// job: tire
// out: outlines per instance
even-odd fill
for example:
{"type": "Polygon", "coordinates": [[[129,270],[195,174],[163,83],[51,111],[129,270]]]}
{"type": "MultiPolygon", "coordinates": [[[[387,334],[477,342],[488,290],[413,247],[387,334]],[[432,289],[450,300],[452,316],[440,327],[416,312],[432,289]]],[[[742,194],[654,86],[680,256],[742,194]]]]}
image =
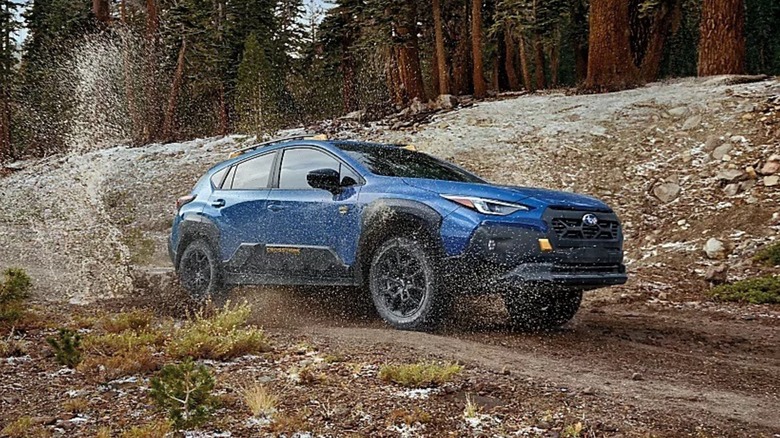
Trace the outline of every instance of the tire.
{"type": "Polygon", "coordinates": [[[224,300],[227,290],[224,285],[224,274],[220,263],[213,248],[205,240],[196,240],[186,246],[179,263],[179,278],[182,286],[196,301],[205,301],[209,299],[218,303],[224,300]]]}
{"type": "Polygon", "coordinates": [[[439,258],[432,245],[404,237],[396,237],[387,240],[379,246],[373,257],[369,274],[369,285],[375,308],[381,317],[389,324],[398,329],[405,330],[433,330],[449,311],[450,298],[440,283],[439,266],[439,258]]]}
{"type": "Polygon", "coordinates": [[[550,287],[540,287],[527,290],[515,290],[504,295],[505,304],[513,326],[525,330],[546,330],[558,327],[566,323],[572,319],[579,309],[582,297],[582,291],[571,289],[557,289],[550,287]]]}

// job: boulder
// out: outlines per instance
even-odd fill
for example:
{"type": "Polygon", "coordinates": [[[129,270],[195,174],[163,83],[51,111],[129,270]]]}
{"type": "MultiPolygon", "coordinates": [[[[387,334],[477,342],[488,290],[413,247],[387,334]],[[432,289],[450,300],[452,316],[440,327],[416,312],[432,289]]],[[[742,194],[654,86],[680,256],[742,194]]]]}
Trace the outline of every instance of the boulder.
{"type": "Polygon", "coordinates": [[[681,187],[677,184],[673,183],[663,183],[655,186],[653,190],[653,194],[660,200],[665,203],[669,203],[678,197],[681,191],[681,187]]]}
{"type": "Polygon", "coordinates": [[[683,117],[688,115],[690,111],[689,110],[686,106],[681,106],[668,110],[668,114],[674,117],[683,117]]]}
{"type": "Polygon", "coordinates": [[[702,118],[700,115],[695,115],[685,120],[683,127],[682,125],[682,130],[689,130],[693,129],[697,127],[701,124],[702,118]]]}
{"type": "Polygon", "coordinates": [[[719,136],[715,136],[713,135],[708,137],[703,146],[703,150],[706,152],[710,152],[716,149],[716,148],[724,143],[724,140],[719,136]]]}
{"type": "Polygon", "coordinates": [[[780,155],[775,154],[770,157],[761,169],[761,173],[764,175],[772,175],[780,171],[780,155]]]}
{"type": "Polygon", "coordinates": [[[763,182],[764,186],[768,187],[772,187],[780,185],[780,176],[776,175],[771,175],[773,176],[768,176],[764,177],[763,182]]]}
{"type": "Polygon", "coordinates": [[[736,183],[732,183],[725,186],[724,191],[728,196],[734,196],[739,193],[740,189],[740,184],[736,183]]]}
{"type": "Polygon", "coordinates": [[[727,250],[725,245],[719,240],[715,238],[711,238],[707,240],[704,246],[704,250],[707,257],[711,259],[724,259],[727,254],[727,250]]]}
{"type": "Polygon", "coordinates": [[[715,148],[712,152],[712,157],[717,160],[722,160],[724,156],[728,154],[733,148],[732,144],[723,144],[715,148]]]}
{"type": "Polygon", "coordinates": [[[730,183],[732,182],[736,182],[742,179],[746,174],[742,170],[738,169],[726,169],[719,172],[716,177],[720,180],[730,183]]]}
{"type": "Polygon", "coordinates": [[[439,95],[434,104],[437,109],[449,110],[454,108],[458,105],[459,101],[455,96],[448,94],[439,95]]]}
{"type": "Polygon", "coordinates": [[[706,271],[705,276],[705,280],[713,284],[724,284],[727,280],[729,268],[726,264],[720,264],[711,267],[706,271]]]}

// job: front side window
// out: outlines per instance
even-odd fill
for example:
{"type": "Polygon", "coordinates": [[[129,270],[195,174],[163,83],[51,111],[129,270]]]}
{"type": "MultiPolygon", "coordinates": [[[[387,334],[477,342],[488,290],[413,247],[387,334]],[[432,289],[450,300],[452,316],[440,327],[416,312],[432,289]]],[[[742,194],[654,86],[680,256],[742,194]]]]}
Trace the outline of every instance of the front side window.
{"type": "MultiPolygon", "coordinates": [[[[269,153],[240,163],[234,167],[236,171],[231,171],[232,175],[232,189],[237,190],[258,190],[268,188],[270,177],[276,153],[269,153]]],[[[231,174],[225,184],[226,187],[230,180],[231,174]]]]}
{"type": "Polygon", "coordinates": [[[307,177],[308,173],[314,170],[325,169],[331,169],[339,171],[341,167],[340,162],[329,155],[317,150],[311,149],[289,149],[284,151],[279,178],[279,188],[297,190],[313,188],[308,184],[307,177]]]}

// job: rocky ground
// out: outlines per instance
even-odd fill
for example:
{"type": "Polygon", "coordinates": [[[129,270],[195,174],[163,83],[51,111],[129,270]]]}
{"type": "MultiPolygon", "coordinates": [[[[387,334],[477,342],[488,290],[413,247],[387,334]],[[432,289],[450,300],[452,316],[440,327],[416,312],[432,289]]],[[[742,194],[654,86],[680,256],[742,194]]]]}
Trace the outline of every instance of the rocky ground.
{"type": "MultiPolygon", "coordinates": [[[[731,78],[681,80],[618,93],[588,96],[555,93],[500,97],[484,103],[461,102],[462,108],[433,111],[422,105],[380,122],[362,123],[359,114],[315,127],[336,136],[413,143],[420,149],[457,162],[496,182],[578,191],[605,199],[624,220],[630,281],[626,286],[590,293],[575,321],[554,333],[521,333],[510,330],[499,298],[460,298],[453,321],[433,335],[388,330],[362,301],[345,291],[300,291],[280,288],[235,290],[233,300],[248,300],[255,311],[249,322],[263,326],[273,345],[272,352],[209,364],[225,402],[217,418],[189,436],[249,436],[302,433],[329,436],[778,436],[780,307],[713,302],[707,294],[710,284],[778,273],[751,260],[755,251],[780,237],[780,81],[740,83],[731,78]],[[376,377],[380,364],[413,362],[423,359],[460,362],[465,368],[453,381],[429,391],[411,392],[376,377]],[[235,385],[242,380],[266,382],[280,397],[280,411],[301,420],[302,425],[275,432],[270,425],[258,425],[235,395],[235,385]],[[303,384],[289,380],[288,373],[302,362],[321,363],[327,379],[303,384]],[[478,407],[476,415],[464,415],[468,397],[478,407]]],[[[172,296],[165,276],[149,275],[167,267],[164,243],[175,198],[186,193],[200,174],[245,140],[241,136],[138,148],[119,148],[11,164],[0,190],[5,209],[0,212],[0,267],[23,266],[35,281],[35,301],[48,322],[24,332],[30,355],[0,361],[0,426],[27,415],[45,432],[69,436],[94,436],[101,426],[111,426],[115,433],[165,416],[149,404],[149,373],[97,384],[57,364],[43,338],[90,315],[138,307],[180,320],[187,316],[181,297],[172,296]],[[80,413],[69,412],[63,403],[70,398],[85,398],[89,405],[80,413]]]]}

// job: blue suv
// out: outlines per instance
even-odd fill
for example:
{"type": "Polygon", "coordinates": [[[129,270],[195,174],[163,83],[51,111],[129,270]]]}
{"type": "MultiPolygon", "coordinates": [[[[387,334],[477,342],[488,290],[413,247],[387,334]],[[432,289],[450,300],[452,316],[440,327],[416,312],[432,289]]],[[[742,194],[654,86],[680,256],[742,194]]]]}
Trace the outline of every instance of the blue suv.
{"type": "Polygon", "coordinates": [[[197,298],[222,296],[230,286],[263,284],[357,286],[369,290],[380,317],[396,328],[414,330],[432,329],[446,315],[453,295],[463,293],[502,293],[512,322],[521,327],[542,328],[558,326],[570,320],[579,308],[583,291],[627,282],[622,251],[623,236],[618,216],[603,202],[588,196],[534,188],[494,185],[455,165],[401,146],[348,141],[295,138],[260,144],[242,150],[236,156],[211,168],[198,182],[190,195],[180,198],[169,242],[170,256],[184,288],[197,298]]]}

